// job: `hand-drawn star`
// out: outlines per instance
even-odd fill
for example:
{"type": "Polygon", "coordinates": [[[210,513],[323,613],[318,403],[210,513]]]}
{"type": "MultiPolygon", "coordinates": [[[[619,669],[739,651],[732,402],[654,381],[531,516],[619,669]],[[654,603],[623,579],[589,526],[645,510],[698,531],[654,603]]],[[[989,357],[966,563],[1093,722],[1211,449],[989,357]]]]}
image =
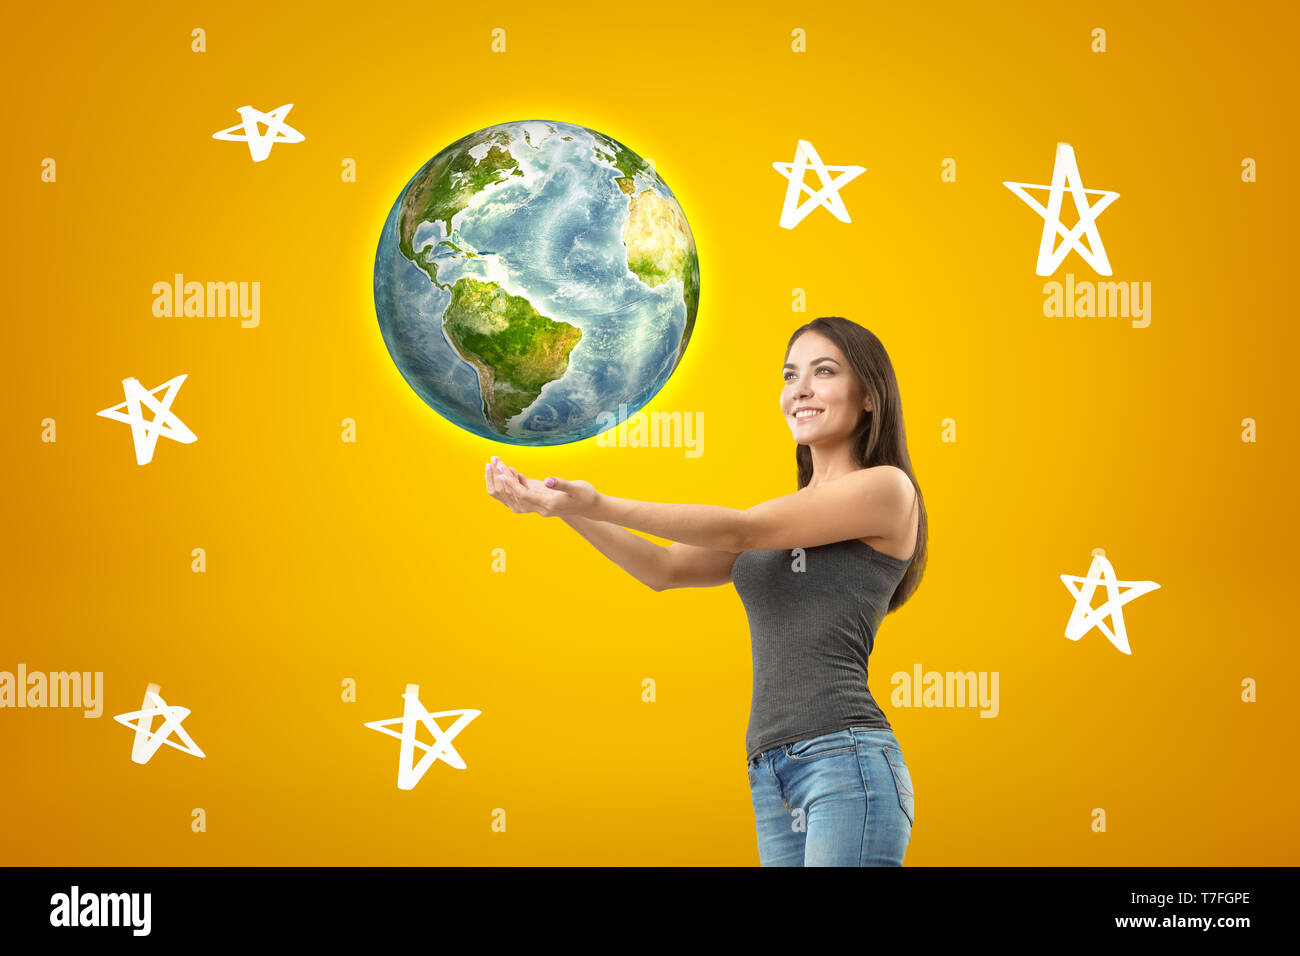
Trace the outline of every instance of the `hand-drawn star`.
{"type": "Polygon", "coordinates": [[[1161,587],[1153,581],[1116,581],[1112,564],[1102,555],[1095,552],[1086,578],[1062,574],[1061,579],[1076,601],[1064,634],[1069,640],[1077,641],[1093,627],[1098,628],[1119,651],[1131,655],[1121,607],[1137,597],[1161,587]],[[1091,605],[1093,594],[1098,585],[1104,585],[1108,600],[1095,610],[1091,605]],[[1113,634],[1104,622],[1105,616],[1111,616],[1115,627],[1113,634]],[[1075,584],[1083,585],[1076,590],[1075,584]],[[1120,587],[1128,589],[1121,593],[1120,587]]]}
{"type": "Polygon", "coordinates": [[[793,163],[774,162],[772,167],[789,180],[779,224],[782,228],[791,229],[801,222],[815,206],[820,205],[841,221],[847,223],[851,221],[838,190],[865,171],[864,166],[825,166],[809,141],[798,140],[793,163]],[[810,166],[818,174],[823,187],[816,193],[804,183],[804,174],[810,166]],[[803,192],[809,193],[811,197],[800,205],[799,201],[803,192]],[[832,180],[827,173],[831,171],[841,172],[832,180]]]}
{"type": "Polygon", "coordinates": [[[190,714],[190,709],[178,706],[168,706],[159,694],[160,686],[154,682],[147,685],[141,710],[114,716],[114,720],[136,731],[132,751],[132,762],[146,764],[163,743],[203,759],[205,755],[181,726],[181,721],[190,714]],[[153,717],[161,714],[165,719],[157,731],[152,730],[153,717]],[[183,745],[168,739],[173,731],[183,741],[183,745]]]}
{"type": "Polygon", "coordinates": [[[403,696],[405,703],[403,717],[367,722],[364,726],[398,738],[401,742],[398,773],[398,788],[406,790],[412,789],[436,760],[441,759],[458,769],[466,769],[466,764],[451,744],[452,739],[482,712],[474,709],[450,710],[434,713],[428,712],[419,700],[419,688],[417,684],[407,684],[403,696]],[[423,724],[434,737],[435,742],[432,747],[415,739],[417,721],[423,724]],[[445,732],[433,718],[460,715],[445,732]],[[417,766],[412,766],[415,746],[427,751],[417,766]],[[401,723],[401,734],[387,728],[392,725],[401,723]]]}
{"type": "Polygon", "coordinates": [[[187,444],[196,441],[197,437],[170,409],[176,392],[187,377],[186,372],[150,390],[145,390],[139,381],[133,377],[122,380],[126,401],[95,413],[100,416],[131,425],[137,463],[143,465],[151,462],[158,437],[162,436],[187,444]],[[141,413],[141,402],[154,411],[154,419],[146,422],[141,413]],[[154,399],[154,394],[164,388],[168,390],[160,402],[154,399]],[[129,407],[130,411],[127,415],[121,411],[129,407]]]}
{"type": "Polygon", "coordinates": [[[213,134],[213,139],[229,141],[247,141],[252,160],[257,163],[266,159],[275,143],[299,143],[305,140],[304,135],[284,122],[284,118],[294,105],[285,104],[267,114],[247,105],[238,108],[242,122],[213,134]],[[259,122],[268,126],[265,134],[259,130],[259,122]]]}
{"type": "Polygon", "coordinates": [[[1036,271],[1038,276],[1047,276],[1055,272],[1071,249],[1075,249],[1098,274],[1109,276],[1112,271],[1096,225],[1096,218],[1120,195],[1114,191],[1083,189],[1072,145],[1058,142],[1051,186],[1004,181],[1005,185],[1021,198],[1044,219],[1036,271]],[[1074,201],[1079,218],[1073,229],[1067,231],[1059,218],[1064,194],[1067,186],[1074,201]],[[1047,208],[1027,193],[1025,189],[1050,190],[1047,208]],[[1096,194],[1104,197],[1090,206],[1085,194],[1096,194]],[[1057,232],[1066,238],[1056,250],[1052,248],[1057,232]],[[1079,240],[1085,232],[1091,249],[1085,247],[1079,240]]]}

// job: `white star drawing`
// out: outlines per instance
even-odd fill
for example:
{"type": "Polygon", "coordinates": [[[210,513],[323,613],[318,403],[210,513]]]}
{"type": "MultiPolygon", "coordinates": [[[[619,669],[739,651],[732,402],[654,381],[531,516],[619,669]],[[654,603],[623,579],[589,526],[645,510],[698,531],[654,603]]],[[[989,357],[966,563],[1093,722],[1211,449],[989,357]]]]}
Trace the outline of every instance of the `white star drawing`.
{"type": "Polygon", "coordinates": [[[367,722],[364,726],[398,738],[401,742],[398,773],[398,789],[411,790],[436,760],[441,759],[458,769],[466,769],[466,764],[451,744],[452,739],[482,712],[474,709],[450,710],[434,713],[428,712],[419,700],[419,688],[417,684],[407,684],[403,696],[405,704],[403,717],[367,722]],[[434,737],[435,742],[432,747],[415,739],[417,721],[423,724],[434,737]],[[433,718],[459,715],[456,721],[444,731],[433,718]],[[418,764],[413,766],[414,750],[417,746],[426,752],[418,764]],[[393,724],[401,724],[401,734],[388,728],[393,724]]]}
{"type": "Polygon", "coordinates": [[[285,104],[267,114],[248,105],[238,108],[242,122],[213,134],[213,139],[229,141],[246,141],[254,163],[267,159],[274,143],[302,143],[305,139],[304,135],[284,122],[285,117],[294,104],[285,104]],[[259,123],[268,126],[265,134],[259,130],[259,123]]]}
{"type": "Polygon", "coordinates": [[[1036,271],[1038,276],[1048,276],[1055,272],[1071,249],[1075,249],[1098,274],[1109,276],[1112,272],[1095,220],[1119,195],[1115,191],[1083,189],[1072,145],[1058,142],[1051,186],[1004,181],[1005,185],[1021,198],[1044,219],[1036,271]],[[1079,218],[1073,229],[1067,231],[1059,218],[1066,187],[1073,198],[1079,218]],[[1050,190],[1047,208],[1027,193],[1025,189],[1050,190]],[[1104,197],[1090,206],[1085,194],[1095,194],[1104,197]],[[1058,233],[1065,237],[1058,249],[1052,248],[1058,233]],[[1090,248],[1085,248],[1079,237],[1086,233],[1090,248]]]}
{"type": "Polygon", "coordinates": [[[1137,597],[1161,587],[1153,581],[1117,581],[1111,564],[1101,553],[1095,553],[1086,578],[1062,574],[1060,578],[1076,601],[1065,630],[1065,637],[1076,642],[1093,627],[1098,628],[1116,648],[1125,654],[1131,654],[1121,607],[1137,597]],[[1092,608],[1092,597],[1099,584],[1105,587],[1107,599],[1099,608],[1092,608]],[[1116,626],[1113,634],[1103,621],[1108,615],[1116,626]],[[1120,588],[1128,589],[1121,594],[1120,588]]]}
{"type": "Polygon", "coordinates": [[[206,757],[180,724],[190,713],[190,709],[178,706],[168,706],[159,694],[160,686],[151,682],[147,686],[141,710],[114,716],[114,720],[134,730],[135,734],[132,751],[132,762],[146,764],[163,743],[182,751],[201,758],[206,757]],[[157,731],[151,730],[154,717],[162,714],[164,721],[157,731]],[[168,739],[173,731],[184,744],[168,739]]]}
{"type": "Polygon", "coordinates": [[[198,438],[170,409],[175,393],[186,378],[186,372],[150,390],[145,390],[138,380],[132,377],[122,381],[126,398],[123,403],[97,412],[97,415],[131,425],[137,463],[143,465],[151,462],[158,437],[167,437],[182,443],[193,443],[198,438]],[[141,413],[142,402],[154,412],[154,419],[146,422],[141,413]],[[164,388],[168,390],[159,403],[153,394],[164,388]],[[122,412],[129,407],[129,413],[122,412]]]}
{"type": "Polygon", "coordinates": [[[803,220],[815,206],[821,205],[839,220],[846,223],[851,221],[838,190],[866,170],[862,166],[825,166],[809,141],[798,140],[793,163],[773,162],[773,167],[789,181],[779,223],[782,228],[791,229],[803,220]],[[804,183],[804,176],[809,166],[817,173],[823,188],[815,192],[804,183]],[[805,191],[811,197],[800,205],[799,200],[805,191]],[[832,180],[827,173],[832,171],[841,173],[832,180]]]}

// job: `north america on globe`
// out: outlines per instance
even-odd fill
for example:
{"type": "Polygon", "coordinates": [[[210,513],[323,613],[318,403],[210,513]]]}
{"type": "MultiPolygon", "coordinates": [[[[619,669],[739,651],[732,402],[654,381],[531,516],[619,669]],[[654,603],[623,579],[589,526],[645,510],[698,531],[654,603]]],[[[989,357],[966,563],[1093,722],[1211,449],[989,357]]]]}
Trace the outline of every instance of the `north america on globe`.
{"type": "Polygon", "coordinates": [[[504,123],[479,130],[444,148],[415,173],[393,204],[382,231],[375,262],[374,293],[381,333],[393,362],[419,397],[446,419],[477,435],[514,444],[553,445],[589,438],[641,409],[661,390],[683,358],[694,325],[700,294],[699,264],[693,235],[678,201],[651,164],[623,144],[595,130],[560,122],[535,120],[504,123]]]}

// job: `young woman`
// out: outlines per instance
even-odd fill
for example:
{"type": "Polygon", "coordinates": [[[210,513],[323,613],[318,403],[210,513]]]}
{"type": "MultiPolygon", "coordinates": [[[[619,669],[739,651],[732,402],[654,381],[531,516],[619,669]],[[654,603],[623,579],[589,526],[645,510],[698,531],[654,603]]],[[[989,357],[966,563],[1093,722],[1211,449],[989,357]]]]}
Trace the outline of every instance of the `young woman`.
{"type": "Polygon", "coordinates": [[[899,743],[868,689],[867,664],[881,621],[914,593],[926,564],[927,512],[908,457],[898,385],[889,357],[874,333],[842,317],[820,317],[797,329],[787,345],[780,407],[795,440],[799,491],[742,511],[709,505],[644,502],[601,495],[587,481],[527,478],[493,457],[484,473],[488,493],[516,511],[561,517],[596,548],[654,591],[734,583],[747,611],[753,651],[753,694],[746,746],[761,865],[901,865],[914,821],[914,786],[899,743]],[[677,542],[665,548],[623,529],[633,529],[677,542]]]}

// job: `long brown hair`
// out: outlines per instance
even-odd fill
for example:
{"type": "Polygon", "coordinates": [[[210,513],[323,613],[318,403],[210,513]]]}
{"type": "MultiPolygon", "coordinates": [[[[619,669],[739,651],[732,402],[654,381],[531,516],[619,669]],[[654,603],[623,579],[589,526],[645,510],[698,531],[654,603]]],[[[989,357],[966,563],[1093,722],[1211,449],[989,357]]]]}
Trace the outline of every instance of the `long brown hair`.
{"type": "MultiPolygon", "coordinates": [[[[817,332],[835,343],[847,359],[865,395],[871,398],[871,411],[864,409],[852,436],[852,458],[863,468],[884,465],[896,466],[907,474],[915,489],[920,512],[915,548],[911,562],[895,590],[885,614],[902,606],[916,589],[924,572],[927,554],[928,524],[924,499],[914,474],[907,448],[900,394],[892,364],[883,345],[871,331],[843,317],[828,316],[816,318],[795,331],[787,344],[786,358],[797,339],[806,332],[817,332]]],[[[796,444],[796,456],[798,488],[805,488],[813,475],[812,453],[806,444],[796,444]]]]}

